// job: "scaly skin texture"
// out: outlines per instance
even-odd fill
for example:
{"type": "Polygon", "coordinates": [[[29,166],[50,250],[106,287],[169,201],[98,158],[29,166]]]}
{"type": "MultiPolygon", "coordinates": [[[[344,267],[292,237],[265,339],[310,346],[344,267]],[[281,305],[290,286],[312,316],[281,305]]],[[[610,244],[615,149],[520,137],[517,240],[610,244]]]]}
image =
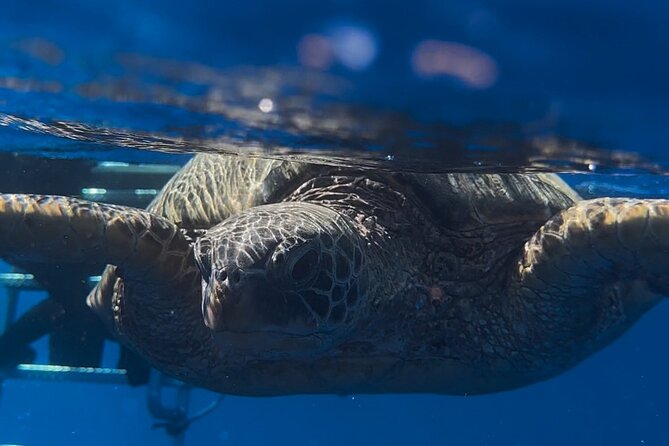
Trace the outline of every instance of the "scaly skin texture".
{"type": "MultiPolygon", "coordinates": [[[[669,200],[608,200],[578,201],[578,197],[555,177],[540,175],[401,175],[321,168],[306,170],[290,165],[250,163],[244,176],[222,175],[223,183],[206,182],[193,185],[198,194],[210,187],[209,197],[168,220],[141,211],[87,203],[71,199],[4,195],[0,201],[0,254],[6,257],[48,261],[103,261],[118,265],[106,288],[113,282],[113,322],[122,339],[159,368],[191,383],[227,393],[250,395],[272,395],[302,393],[428,392],[457,394],[493,392],[529,384],[562,372],[618,337],[668,292],[669,200]],[[222,259],[248,241],[261,259],[275,247],[255,245],[253,237],[240,236],[232,252],[228,238],[239,221],[248,228],[263,213],[291,209],[324,209],[298,218],[296,212],[286,212],[281,227],[295,214],[298,227],[302,218],[322,219],[323,229],[339,218],[359,238],[364,260],[365,292],[344,328],[319,348],[295,344],[278,330],[270,353],[252,337],[242,341],[229,338],[229,322],[217,320],[224,315],[213,313],[205,326],[200,304],[217,296],[207,287],[227,293],[221,271],[232,264],[208,265],[200,259],[202,245],[223,247],[222,259]],[[189,213],[211,200],[221,207],[225,188],[248,186],[261,190],[267,183],[275,194],[272,198],[247,197],[246,205],[228,205],[222,214],[189,213]],[[169,220],[212,225],[205,231],[185,234],[169,220]],[[201,270],[206,270],[211,281],[203,291],[201,270]],[[233,211],[239,217],[215,222],[233,211]],[[280,204],[264,207],[268,199],[280,204]],[[241,355],[239,344],[248,349],[241,355]]],[[[180,193],[188,195],[188,182],[180,189],[169,189],[157,202],[158,208],[179,212],[180,193]]],[[[173,181],[174,185],[198,173],[187,169],[173,181]]],[[[240,168],[222,159],[215,169],[240,168]]],[[[217,165],[211,157],[203,165],[217,165]]],[[[278,230],[276,239],[287,238],[278,230]]],[[[337,301],[331,298],[329,313],[337,301]]],[[[239,317],[255,317],[252,311],[239,317]]]]}
{"type": "Polygon", "coordinates": [[[669,293],[667,268],[669,217],[669,201],[663,200],[605,199],[582,201],[551,219],[525,244],[522,256],[511,273],[512,279],[509,285],[509,303],[504,308],[509,319],[514,321],[515,332],[520,341],[515,365],[557,373],[571,366],[621,335],[649,309],[669,293]]]}

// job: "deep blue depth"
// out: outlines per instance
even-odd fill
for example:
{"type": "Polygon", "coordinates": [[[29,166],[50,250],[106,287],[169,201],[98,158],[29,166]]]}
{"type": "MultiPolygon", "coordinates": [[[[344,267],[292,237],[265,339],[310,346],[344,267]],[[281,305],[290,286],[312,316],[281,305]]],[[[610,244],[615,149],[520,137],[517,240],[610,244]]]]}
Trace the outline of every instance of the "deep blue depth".
{"type": "MultiPolygon", "coordinates": [[[[364,51],[353,59],[335,58],[323,69],[349,80],[355,87],[346,100],[387,109],[405,111],[418,118],[433,121],[463,122],[482,120],[540,123],[554,133],[599,143],[609,148],[636,152],[654,161],[669,162],[666,148],[669,143],[669,31],[669,3],[658,1],[533,1],[522,0],[462,2],[424,1],[249,1],[234,3],[195,1],[98,2],[79,0],[34,2],[9,0],[0,4],[0,82],[0,112],[47,120],[59,119],[152,131],[167,121],[197,124],[198,116],[160,107],[118,106],[110,116],[103,101],[84,102],[73,92],[76,85],[117,71],[117,54],[139,54],[219,67],[319,64],[298,51],[306,34],[335,39],[354,29],[359,47],[372,43],[373,57],[364,51]],[[485,82],[462,75],[419,76],[411,64],[413,51],[425,39],[460,44],[486,55],[496,68],[494,81],[485,82]],[[63,62],[54,63],[26,56],[16,45],[36,37],[50,41],[64,52],[63,62]],[[56,96],[5,88],[9,78],[59,82],[64,90],[56,96]]],[[[405,395],[300,396],[275,398],[227,398],[214,413],[194,424],[187,434],[187,445],[303,445],[307,446],[397,444],[480,445],[669,445],[669,363],[666,346],[669,304],[662,303],[641,320],[627,335],[569,372],[547,382],[501,394],[472,397],[405,395]]],[[[152,421],[146,411],[146,389],[80,384],[7,381],[3,385],[0,406],[0,443],[67,445],[170,444],[163,431],[150,430],[152,421]]],[[[32,151],[59,142],[36,134],[9,133],[0,128],[0,149],[32,151]]],[[[154,153],[130,153],[102,150],[100,158],[143,160],[166,159],[154,153]]],[[[665,184],[646,180],[642,190],[629,189],[631,195],[667,197],[665,184]]],[[[213,395],[197,390],[190,407],[197,408],[209,402],[213,395]]],[[[46,358],[46,341],[39,344],[40,360],[46,358]]],[[[22,310],[39,297],[35,295],[22,301],[22,310]]],[[[108,352],[107,365],[113,365],[114,351],[108,352]]],[[[569,180],[575,185],[583,181],[576,175],[569,180]]]]}

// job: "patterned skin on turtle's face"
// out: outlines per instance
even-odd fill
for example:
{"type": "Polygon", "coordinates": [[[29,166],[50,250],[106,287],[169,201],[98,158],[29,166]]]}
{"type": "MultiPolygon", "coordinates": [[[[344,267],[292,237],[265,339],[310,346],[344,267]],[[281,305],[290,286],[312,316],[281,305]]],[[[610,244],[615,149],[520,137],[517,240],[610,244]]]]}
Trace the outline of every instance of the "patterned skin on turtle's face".
{"type": "Polygon", "coordinates": [[[203,278],[202,312],[206,325],[215,332],[217,339],[226,349],[247,352],[273,352],[282,356],[321,351],[334,345],[350,331],[359,319],[366,300],[365,256],[361,239],[344,217],[325,207],[307,203],[280,203],[253,208],[230,218],[213,228],[196,243],[195,253],[203,278]]]}

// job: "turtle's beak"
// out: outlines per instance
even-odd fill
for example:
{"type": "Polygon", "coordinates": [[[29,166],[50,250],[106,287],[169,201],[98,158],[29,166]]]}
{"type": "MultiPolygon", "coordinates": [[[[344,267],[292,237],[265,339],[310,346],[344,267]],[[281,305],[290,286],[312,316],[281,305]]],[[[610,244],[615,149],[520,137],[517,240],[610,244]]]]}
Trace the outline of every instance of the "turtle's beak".
{"type": "Polygon", "coordinates": [[[205,323],[209,328],[215,331],[233,331],[237,332],[260,331],[265,327],[259,305],[259,300],[270,298],[263,295],[263,289],[268,289],[263,284],[264,280],[257,277],[246,277],[242,283],[230,284],[228,279],[222,282],[212,281],[204,288],[203,303],[203,315],[205,323]]]}
{"type": "Polygon", "coordinates": [[[261,331],[265,326],[262,322],[262,316],[258,313],[256,304],[253,299],[249,296],[249,290],[232,290],[224,285],[215,286],[213,291],[208,286],[203,297],[203,315],[205,323],[210,329],[218,332],[225,331],[247,332],[250,331],[261,331]]]}
{"type": "Polygon", "coordinates": [[[268,332],[292,334],[298,335],[312,333],[315,327],[315,321],[307,306],[297,294],[285,294],[278,291],[270,284],[264,274],[245,274],[235,283],[230,283],[229,279],[222,281],[211,280],[203,289],[202,310],[205,323],[209,328],[217,332],[249,333],[254,332],[268,332]]]}
{"type": "Polygon", "coordinates": [[[211,286],[203,281],[202,287],[203,291],[202,302],[202,312],[205,324],[210,330],[219,331],[224,330],[221,317],[222,311],[222,307],[221,303],[215,294],[212,293],[211,286]]]}
{"type": "Polygon", "coordinates": [[[322,339],[314,334],[315,321],[299,297],[294,299],[287,298],[270,288],[265,280],[258,279],[247,281],[242,288],[231,288],[223,284],[216,284],[213,288],[207,284],[203,298],[203,313],[205,324],[210,328],[217,343],[227,352],[238,352],[245,354],[278,352],[283,355],[290,351],[307,351],[320,350],[324,347],[322,339]]]}

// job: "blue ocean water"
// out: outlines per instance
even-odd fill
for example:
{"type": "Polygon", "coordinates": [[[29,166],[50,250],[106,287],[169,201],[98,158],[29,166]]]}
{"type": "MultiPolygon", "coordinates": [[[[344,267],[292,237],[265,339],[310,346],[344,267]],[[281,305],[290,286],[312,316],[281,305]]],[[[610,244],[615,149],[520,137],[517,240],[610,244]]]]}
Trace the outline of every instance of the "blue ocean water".
{"type": "MultiPolygon", "coordinates": [[[[669,34],[665,31],[669,10],[665,2],[577,1],[552,2],[506,1],[447,2],[255,1],[231,4],[202,1],[93,2],[80,0],[19,2],[3,1],[0,13],[0,150],[44,157],[150,163],[182,164],[191,151],[253,151],[275,156],[289,152],[311,157],[336,154],[339,162],[425,170],[474,170],[559,169],[583,195],[667,196],[669,89],[669,34]]],[[[617,342],[557,378],[518,390],[485,396],[391,395],[307,396],[256,398],[226,396],[218,408],[189,427],[184,444],[333,445],[350,444],[557,445],[669,445],[669,366],[662,339],[669,315],[669,305],[661,303],[617,342]]],[[[172,444],[147,411],[147,389],[121,385],[5,380],[0,399],[0,444],[172,444]]],[[[189,406],[194,413],[217,396],[196,388],[189,406]]],[[[118,347],[109,344],[103,364],[113,367],[118,347]]],[[[39,293],[22,295],[20,312],[38,300],[39,293]]],[[[38,361],[46,362],[47,341],[37,343],[38,361]]]]}

